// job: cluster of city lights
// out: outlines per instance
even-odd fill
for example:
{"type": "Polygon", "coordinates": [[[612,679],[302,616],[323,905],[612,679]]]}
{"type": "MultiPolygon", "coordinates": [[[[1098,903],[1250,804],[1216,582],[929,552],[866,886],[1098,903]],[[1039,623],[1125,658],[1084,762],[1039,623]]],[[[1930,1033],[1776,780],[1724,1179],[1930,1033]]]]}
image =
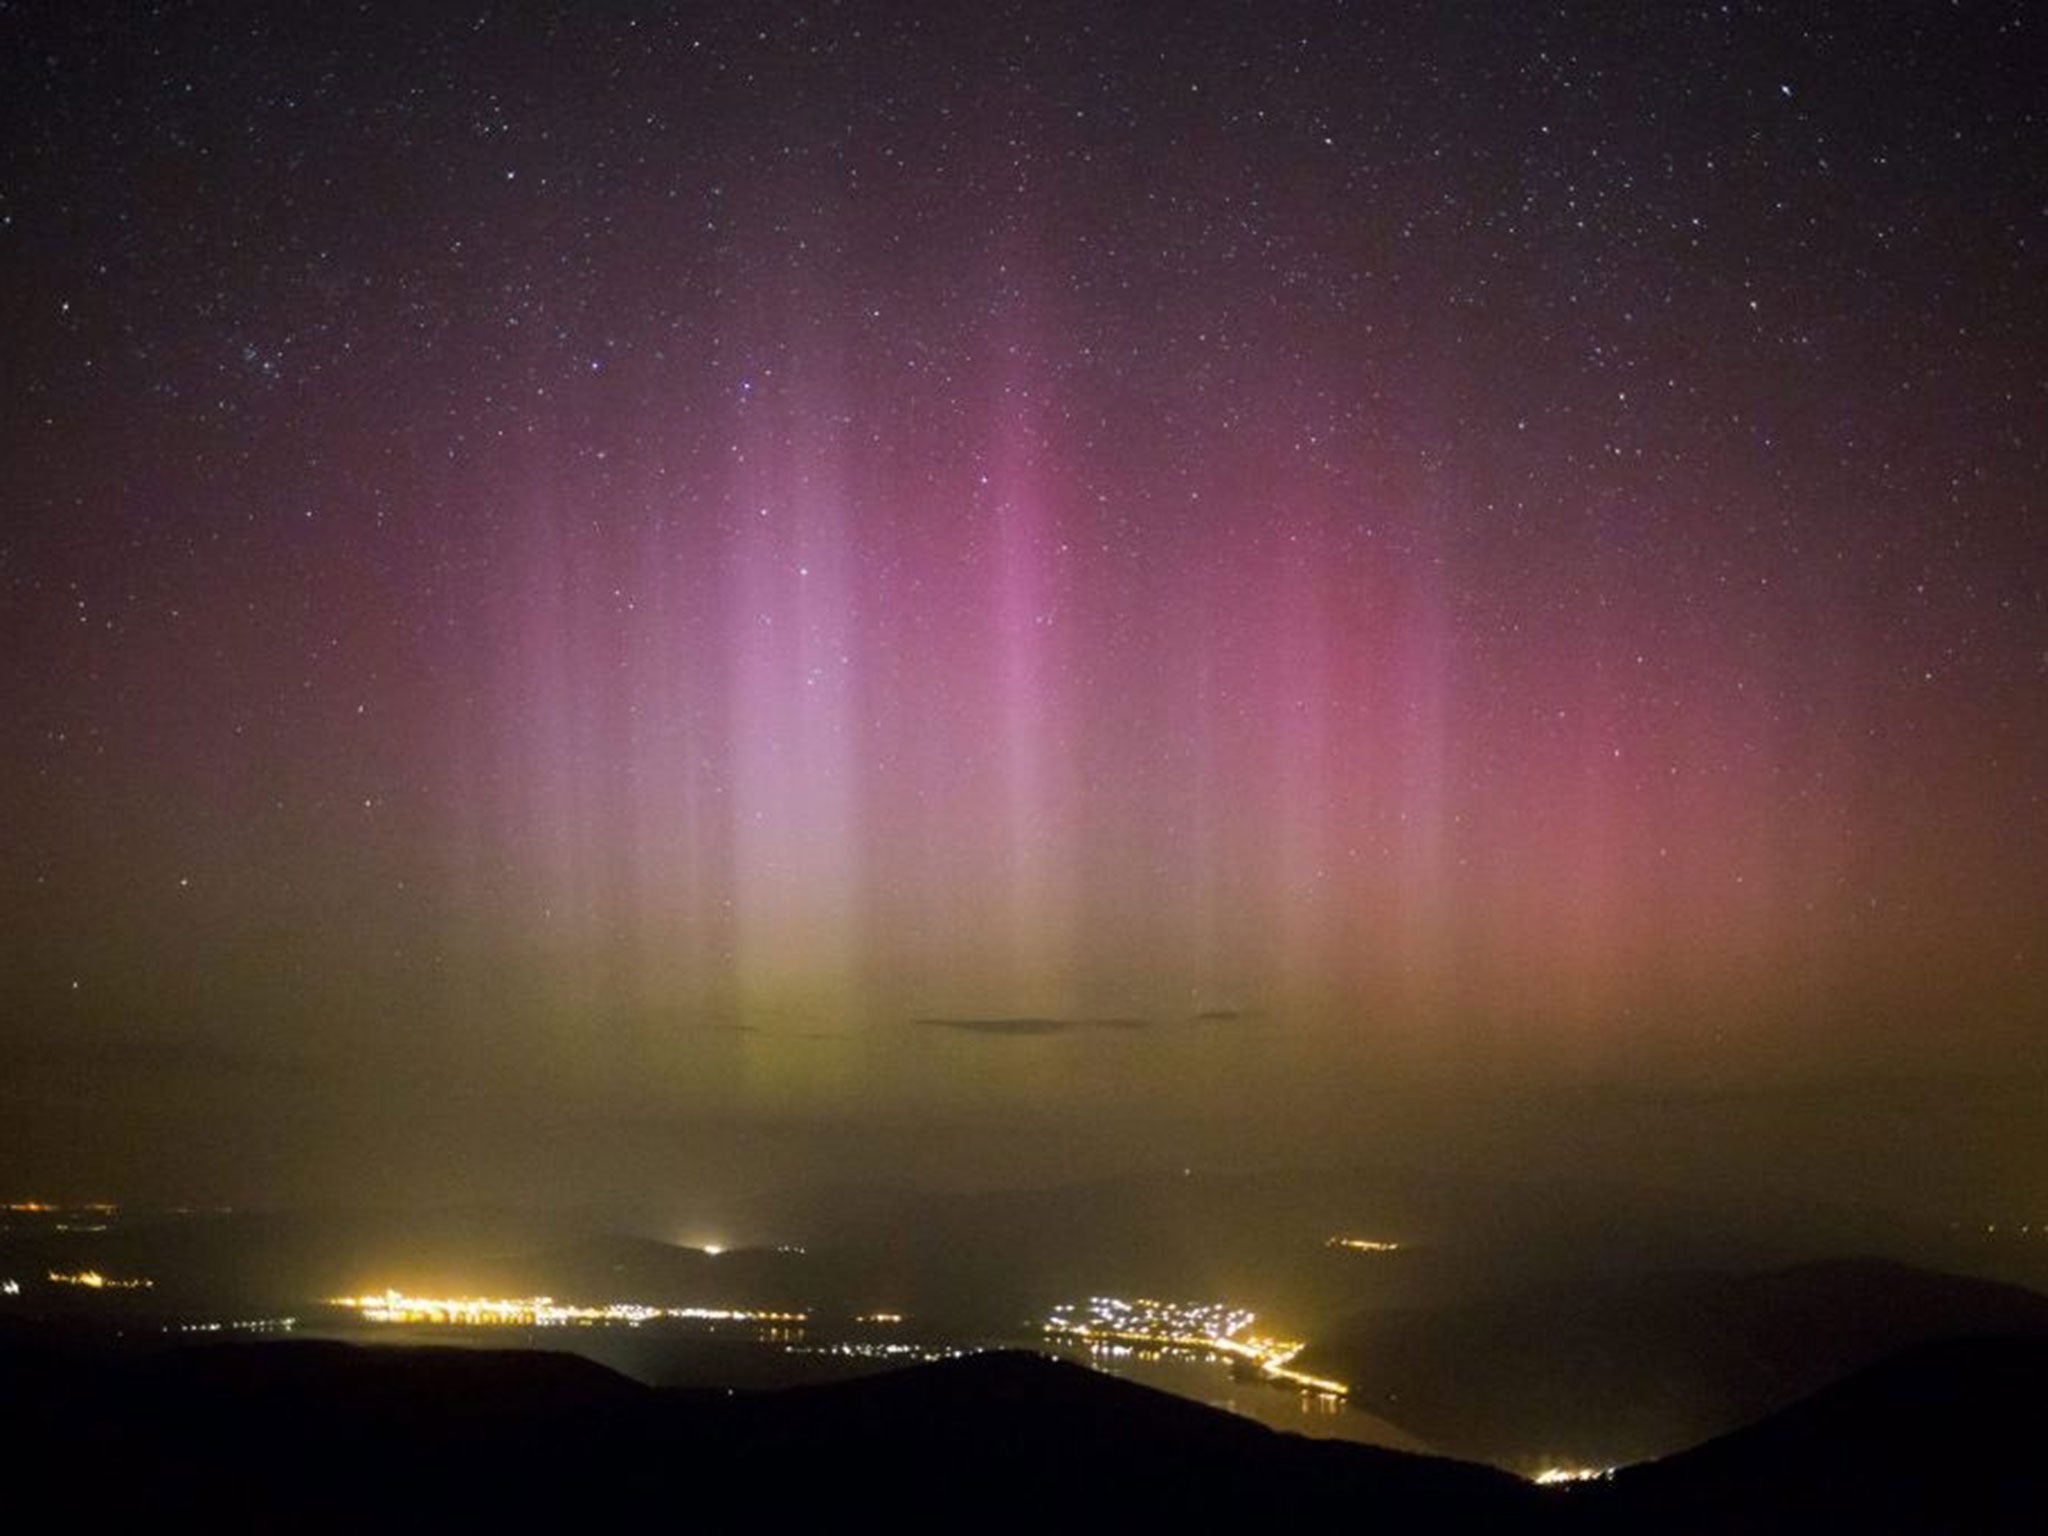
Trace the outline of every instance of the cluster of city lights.
{"type": "Polygon", "coordinates": [[[1356,1237],[1332,1236],[1326,1242],[1327,1247],[1361,1253],[1378,1254],[1397,1252],[1402,1246],[1399,1242],[1356,1237]]]}
{"type": "Polygon", "coordinates": [[[793,1326],[805,1323],[809,1314],[799,1311],[693,1307],[665,1307],[633,1302],[615,1302],[599,1306],[564,1303],[549,1297],[508,1298],[435,1298],[412,1296],[393,1289],[370,1295],[334,1298],[331,1304],[351,1311],[371,1323],[476,1327],[635,1326],[660,1320],[793,1326]]]}
{"type": "Polygon", "coordinates": [[[95,1202],[64,1204],[38,1200],[18,1200],[0,1204],[0,1216],[18,1216],[58,1218],[47,1224],[57,1232],[99,1233],[108,1231],[111,1219],[119,1208],[111,1203],[95,1202]]]}
{"type": "Polygon", "coordinates": [[[1087,1334],[1091,1336],[1125,1335],[1135,1341],[1150,1339],[1188,1340],[1206,1346],[1214,1341],[1235,1339],[1257,1320],[1254,1312],[1220,1303],[1179,1303],[1140,1298],[1131,1300],[1098,1296],[1081,1303],[1067,1303],[1054,1308],[1046,1325],[1049,1331],[1087,1334]]]}
{"type": "Polygon", "coordinates": [[[1531,1481],[1542,1486],[1561,1486],[1611,1480],[1616,1470],[1613,1466],[1597,1467],[1575,1466],[1553,1466],[1535,1473],[1531,1481]]]}
{"type": "Polygon", "coordinates": [[[1337,1397],[1349,1395],[1348,1385],[1291,1369],[1290,1362],[1306,1347],[1302,1342],[1268,1337],[1249,1332],[1256,1319],[1254,1312],[1220,1303],[1174,1303],[1141,1298],[1090,1297],[1086,1302],[1063,1304],[1055,1308],[1042,1327],[1050,1335],[1085,1342],[1091,1349],[1105,1345],[1191,1351],[1252,1366],[1264,1379],[1304,1390],[1337,1397]]]}
{"type": "Polygon", "coordinates": [[[91,1269],[74,1272],[48,1271],[47,1278],[51,1283],[97,1290],[136,1290],[153,1288],[154,1281],[146,1278],[116,1278],[91,1269]]]}
{"type": "Polygon", "coordinates": [[[902,1343],[858,1342],[843,1341],[831,1344],[811,1346],[790,1345],[784,1351],[789,1354],[880,1360],[894,1362],[930,1362],[959,1358],[979,1352],[975,1349],[902,1343]]]}

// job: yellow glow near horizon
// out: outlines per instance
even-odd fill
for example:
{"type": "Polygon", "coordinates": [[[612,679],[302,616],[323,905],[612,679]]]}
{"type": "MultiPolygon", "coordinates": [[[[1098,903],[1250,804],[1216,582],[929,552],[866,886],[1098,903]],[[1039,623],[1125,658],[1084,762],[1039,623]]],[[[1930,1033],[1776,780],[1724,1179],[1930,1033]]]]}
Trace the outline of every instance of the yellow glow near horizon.
{"type": "Polygon", "coordinates": [[[709,1307],[669,1307],[626,1301],[595,1305],[565,1303],[543,1296],[521,1298],[417,1297],[390,1288],[379,1294],[331,1298],[331,1304],[354,1312],[372,1323],[471,1326],[637,1325],[662,1319],[792,1325],[808,1322],[807,1311],[709,1307]]]}
{"type": "Polygon", "coordinates": [[[1598,1467],[1582,1467],[1550,1467],[1537,1472],[1531,1480],[1541,1486],[1558,1486],[1611,1479],[1616,1469],[1612,1466],[1598,1467]]]}
{"type": "Polygon", "coordinates": [[[86,1270],[75,1272],[49,1271],[46,1278],[53,1283],[97,1290],[108,1289],[124,1290],[153,1288],[153,1281],[146,1278],[117,1278],[106,1275],[96,1270],[86,1270]]]}

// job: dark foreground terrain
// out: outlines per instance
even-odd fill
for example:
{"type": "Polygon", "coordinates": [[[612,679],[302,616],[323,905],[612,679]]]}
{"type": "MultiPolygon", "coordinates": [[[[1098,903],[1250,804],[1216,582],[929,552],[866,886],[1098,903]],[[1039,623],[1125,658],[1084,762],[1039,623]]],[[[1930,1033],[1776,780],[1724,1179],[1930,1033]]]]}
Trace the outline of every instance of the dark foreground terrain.
{"type": "Polygon", "coordinates": [[[1607,1465],[1655,1460],[1753,1424],[1865,1369],[1927,1343],[1990,1336],[2048,1341],[2048,1296],[2013,1286],[1876,1259],[1840,1259],[1752,1273],[1660,1273],[1514,1289],[1442,1305],[1365,1312],[1332,1323],[1300,1363],[1311,1372],[1361,1384],[1357,1405],[1392,1419],[1439,1453],[1517,1468],[1556,1462],[1607,1465]]]}
{"type": "Polygon", "coordinates": [[[2028,1340],[1942,1343],[1892,1360],[1748,1429],[1679,1456],[1570,1491],[1541,1489],[1486,1467],[1277,1434],[1220,1412],[1030,1354],[988,1353],[843,1384],[752,1394],[656,1392],[570,1355],[275,1342],[143,1351],[20,1330],[0,1345],[0,1404],[9,1487],[46,1504],[73,1529],[195,1518],[216,1529],[543,1526],[593,1521],[779,1528],[856,1516],[906,1526],[1086,1528],[1336,1519],[1381,1531],[2037,1531],[2048,1508],[2048,1345],[2028,1340]]]}

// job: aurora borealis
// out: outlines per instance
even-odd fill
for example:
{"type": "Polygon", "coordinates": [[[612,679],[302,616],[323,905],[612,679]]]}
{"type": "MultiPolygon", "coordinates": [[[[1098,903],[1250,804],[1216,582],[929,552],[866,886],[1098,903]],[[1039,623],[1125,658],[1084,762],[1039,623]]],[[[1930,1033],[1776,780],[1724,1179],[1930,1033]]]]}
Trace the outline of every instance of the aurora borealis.
{"type": "MultiPolygon", "coordinates": [[[[1420,6],[101,7],[28,4],[0,11],[0,438],[7,468],[0,565],[7,715],[0,779],[6,1159],[57,1185],[326,1189],[366,1150],[455,1160],[548,1124],[567,1165],[725,1176],[767,1142],[786,1170],[877,1134],[967,1125],[1139,1163],[1276,1138],[1298,1119],[1334,1146],[1368,1103],[1444,1106],[1503,1082],[1718,1088],[2041,1073],[2048,655],[2040,508],[2048,409],[2038,21],[2024,7],[1420,6]]],[[[2048,1180],[2003,1149],[1998,1178],[2048,1180]]]]}

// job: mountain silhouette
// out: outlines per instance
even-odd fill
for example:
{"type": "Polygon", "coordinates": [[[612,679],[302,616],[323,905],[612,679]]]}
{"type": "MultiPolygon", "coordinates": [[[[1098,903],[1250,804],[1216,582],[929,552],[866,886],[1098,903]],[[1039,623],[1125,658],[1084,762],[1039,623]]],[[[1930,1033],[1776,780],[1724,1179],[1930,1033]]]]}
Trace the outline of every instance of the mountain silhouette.
{"type": "Polygon", "coordinates": [[[1685,1273],[1537,1288],[1441,1307],[1360,1314],[1339,1325],[1303,1356],[1303,1369],[1353,1382],[1357,1405],[1392,1421],[1447,1454],[1531,1469],[1548,1464],[1613,1465],[1665,1456],[1761,1418],[1885,1357],[1930,1340],[1981,1335],[2048,1336],[2048,1298],[2021,1288],[1873,1259],[1846,1258],[1754,1274],[1685,1273]]]}

